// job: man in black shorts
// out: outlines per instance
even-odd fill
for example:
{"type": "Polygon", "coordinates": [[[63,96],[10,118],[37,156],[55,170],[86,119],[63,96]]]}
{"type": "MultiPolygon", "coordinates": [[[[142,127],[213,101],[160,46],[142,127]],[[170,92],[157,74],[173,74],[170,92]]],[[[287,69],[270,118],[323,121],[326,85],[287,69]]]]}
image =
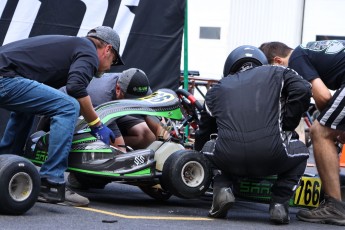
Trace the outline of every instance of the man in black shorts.
{"type": "Polygon", "coordinates": [[[320,113],[319,117],[313,122],[310,130],[316,164],[318,172],[322,181],[322,187],[326,193],[325,201],[321,203],[319,207],[312,210],[302,210],[297,213],[297,217],[301,220],[311,222],[341,225],[345,225],[345,205],[341,200],[341,194],[339,174],[339,162],[338,151],[335,142],[345,143],[345,81],[345,41],[331,40],[326,41],[320,41],[310,42],[301,45],[293,50],[285,44],[280,42],[270,42],[262,44],[260,48],[265,54],[271,64],[275,64],[288,66],[298,72],[301,76],[312,84],[312,91],[316,106],[320,113]],[[330,90],[336,91],[332,97],[330,90]]]}
{"type": "Polygon", "coordinates": [[[206,111],[202,113],[196,136],[195,149],[200,151],[213,132],[217,132],[214,151],[210,158],[221,174],[215,176],[213,188],[213,202],[208,216],[215,218],[224,218],[235,199],[230,187],[232,179],[240,177],[253,177],[273,175],[277,175],[277,179],[272,188],[272,198],[269,206],[270,220],[276,224],[288,224],[290,219],[289,214],[289,202],[304,172],[309,154],[307,147],[298,138],[298,134],[294,131],[298,124],[303,113],[308,109],[311,95],[310,84],[294,71],[285,67],[268,65],[265,55],[257,48],[252,46],[240,46],[230,53],[225,63],[223,74],[225,76],[207,92],[205,99],[205,107],[206,111]]]}

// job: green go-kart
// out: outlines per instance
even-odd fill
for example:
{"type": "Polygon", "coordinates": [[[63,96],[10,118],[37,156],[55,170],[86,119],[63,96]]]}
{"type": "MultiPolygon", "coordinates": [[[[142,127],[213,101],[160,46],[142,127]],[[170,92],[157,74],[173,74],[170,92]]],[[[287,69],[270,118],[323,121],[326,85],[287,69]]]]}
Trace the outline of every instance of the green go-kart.
{"type": "MultiPolygon", "coordinates": [[[[109,182],[119,182],[136,186],[153,198],[159,200],[167,200],[173,195],[184,198],[194,198],[203,195],[208,188],[212,179],[212,172],[207,161],[201,153],[185,148],[186,138],[185,126],[190,125],[198,119],[198,109],[202,107],[189,92],[180,89],[175,92],[169,89],[161,89],[148,96],[137,99],[112,101],[101,105],[95,109],[102,122],[107,125],[123,115],[136,115],[164,117],[172,128],[170,139],[154,141],[148,148],[123,152],[118,149],[104,143],[90,134],[90,129],[82,116],[77,123],[68,161],[68,171],[73,172],[75,178],[83,188],[104,188],[109,182]]],[[[33,134],[27,143],[24,156],[36,165],[41,166],[47,158],[49,133],[40,131],[33,134]]]]}

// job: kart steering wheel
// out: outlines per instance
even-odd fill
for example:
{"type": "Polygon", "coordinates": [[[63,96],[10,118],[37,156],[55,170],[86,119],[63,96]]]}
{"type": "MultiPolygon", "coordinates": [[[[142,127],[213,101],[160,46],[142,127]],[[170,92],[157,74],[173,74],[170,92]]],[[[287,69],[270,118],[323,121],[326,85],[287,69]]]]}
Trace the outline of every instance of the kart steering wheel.
{"type": "MultiPolygon", "coordinates": [[[[178,89],[176,92],[180,100],[181,106],[183,111],[181,112],[184,114],[187,123],[194,121],[197,123],[199,122],[199,117],[200,113],[203,109],[203,108],[202,104],[198,101],[196,99],[194,96],[194,95],[183,89],[178,89]]],[[[195,129],[198,127],[192,127],[195,129]]]]}

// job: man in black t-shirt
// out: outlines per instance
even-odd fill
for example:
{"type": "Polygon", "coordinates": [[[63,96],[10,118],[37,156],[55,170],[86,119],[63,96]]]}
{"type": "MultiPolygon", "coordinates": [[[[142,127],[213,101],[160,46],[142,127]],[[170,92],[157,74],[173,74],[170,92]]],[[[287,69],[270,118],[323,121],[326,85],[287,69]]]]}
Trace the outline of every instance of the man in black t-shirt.
{"type": "Polygon", "coordinates": [[[313,149],[317,167],[322,182],[322,186],[326,194],[325,198],[325,202],[320,204],[318,208],[311,210],[302,210],[297,213],[297,217],[301,220],[310,222],[336,224],[337,225],[345,225],[345,205],[341,200],[341,193],[339,175],[339,162],[338,151],[335,142],[345,143],[345,57],[345,41],[337,40],[328,40],[324,41],[316,41],[303,44],[293,50],[285,44],[280,42],[270,42],[262,44],[260,48],[266,55],[270,63],[279,65],[288,66],[296,71],[304,78],[312,84],[312,91],[316,106],[320,113],[318,117],[313,123],[310,130],[313,145],[313,149]],[[337,90],[332,96],[330,90],[337,90]]]}

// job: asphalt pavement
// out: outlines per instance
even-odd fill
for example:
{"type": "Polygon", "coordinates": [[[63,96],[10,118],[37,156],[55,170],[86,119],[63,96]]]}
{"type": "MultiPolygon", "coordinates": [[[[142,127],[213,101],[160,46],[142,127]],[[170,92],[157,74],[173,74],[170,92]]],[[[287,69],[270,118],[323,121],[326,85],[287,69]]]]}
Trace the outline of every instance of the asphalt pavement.
{"type": "MultiPolygon", "coordinates": [[[[199,229],[197,230],[209,229],[301,229],[305,230],[310,229],[345,229],[342,227],[329,225],[315,224],[299,221],[295,216],[299,208],[290,207],[290,214],[291,220],[289,225],[277,226],[269,223],[268,204],[264,204],[240,200],[238,199],[234,205],[229,211],[226,219],[212,219],[207,217],[208,211],[211,205],[212,200],[211,196],[205,196],[200,199],[181,199],[176,197],[172,197],[168,200],[164,202],[157,201],[149,197],[138,188],[133,186],[117,183],[112,183],[107,185],[105,189],[95,189],[81,192],[81,194],[88,197],[91,201],[88,208],[79,208],[59,205],[40,203],[36,203],[33,208],[23,215],[19,216],[12,216],[0,215],[0,230],[62,230],[81,230],[95,229],[99,230],[108,229],[131,229],[135,230],[150,229],[162,229],[166,230],[175,229],[199,229]]],[[[311,156],[306,172],[315,173],[316,169],[313,160],[311,156]]],[[[342,167],[342,173],[345,173],[345,169],[342,167]]]]}
{"type": "Polygon", "coordinates": [[[279,226],[273,225],[269,223],[268,205],[243,201],[237,201],[229,211],[226,219],[211,219],[206,217],[211,204],[211,197],[204,197],[200,199],[187,200],[174,197],[163,203],[154,200],[143,193],[137,187],[113,183],[106,186],[105,190],[91,190],[82,194],[90,198],[91,202],[88,208],[80,208],[49,204],[37,203],[25,214],[21,216],[0,216],[0,229],[11,230],[44,230],[74,230],[81,229],[85,230],[92,229],[134,229],[132,230],[151,229],[196,229],[200,230],[207,229],[305,229],[344,229],[342,227],[308,223],[299,221],[294,217],[298,210],[297,208],[290,208],[291,223],[289,225],[279,226]]]}

